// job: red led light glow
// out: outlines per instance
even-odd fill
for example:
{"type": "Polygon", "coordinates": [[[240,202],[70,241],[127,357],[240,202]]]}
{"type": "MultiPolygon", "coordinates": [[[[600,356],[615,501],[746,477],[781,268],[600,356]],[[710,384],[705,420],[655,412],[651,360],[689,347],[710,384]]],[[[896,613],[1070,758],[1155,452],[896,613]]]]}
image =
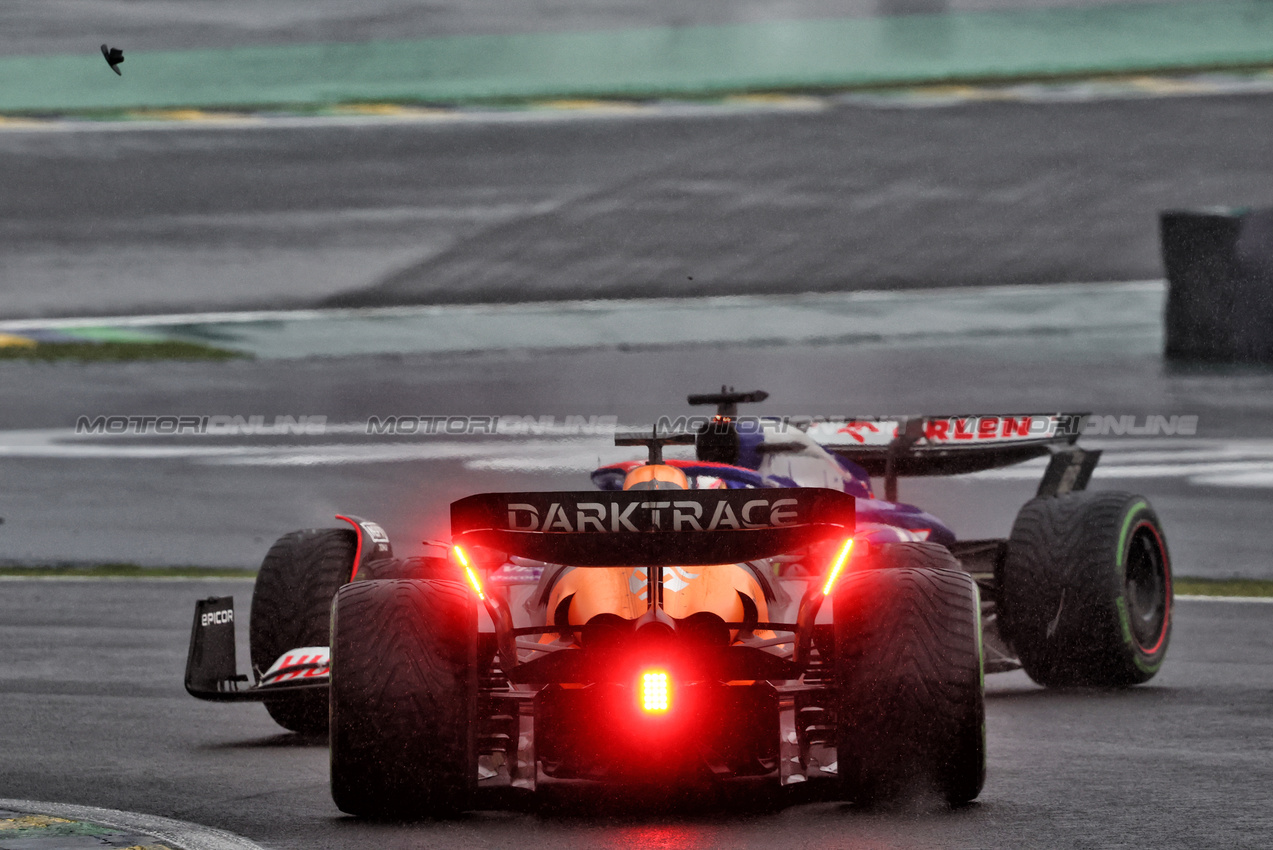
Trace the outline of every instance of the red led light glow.
{"type": "Polygon", "coordinates": [[[671,686],[667,672],[660,670],[650,670],[642,674],[640,686],[641,696],[641,706],[646,713],[665,713],[670,709],[671,701],[671,686]]]}

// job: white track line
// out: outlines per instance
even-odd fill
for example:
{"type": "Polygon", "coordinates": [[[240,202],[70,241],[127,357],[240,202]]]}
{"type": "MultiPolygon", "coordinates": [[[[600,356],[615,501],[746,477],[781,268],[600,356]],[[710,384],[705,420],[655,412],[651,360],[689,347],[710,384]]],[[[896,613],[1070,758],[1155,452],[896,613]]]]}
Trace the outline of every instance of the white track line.
{"type": "Polygon", "coordinates": [[[1204,601],[1234,603],[1273,603],[1273,597],[1252,597],[1230,596],[1188,595],[1175,595],[1173,600],[1194,601],[1204,601]]]}
{"type": "Polygon", "coordinates": [[[182,821],[156,816],[110,809],[26,800],[0,798],[0,808],[33,814],[40,814],[87,822],[151,836],[173,847],[183,850],[262,850],[259,844],[229,832],[182,821]]]}

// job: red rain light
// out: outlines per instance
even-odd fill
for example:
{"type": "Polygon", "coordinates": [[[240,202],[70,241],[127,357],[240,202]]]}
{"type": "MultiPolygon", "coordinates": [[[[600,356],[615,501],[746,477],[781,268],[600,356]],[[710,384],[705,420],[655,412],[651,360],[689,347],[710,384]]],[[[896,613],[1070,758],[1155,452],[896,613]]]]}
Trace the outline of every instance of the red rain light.
{"type": "Polygon", "coordinates": [[[854,542],[853,538],[848,538],[838,553],[828,573],[827,578],[822,591],[824,596],[830,595],[839,576],[850,555],[854,542]]]}
{"type": "Polygon", "coordinates": [[[667,672],[660,670],[650,670],[642,674],[640,686],[642,709],[648,713],[664,713],[670,709],[671,686],[667,672]]]}
{"type": "Polygon", "coordinates": [[[474,591],[483,602],[486,598],[480,579],[473,568],[472,568],[466,555],[460,546],[454,545],[453,551],[457,560],[463,568],[470,584],[474,591]]]}

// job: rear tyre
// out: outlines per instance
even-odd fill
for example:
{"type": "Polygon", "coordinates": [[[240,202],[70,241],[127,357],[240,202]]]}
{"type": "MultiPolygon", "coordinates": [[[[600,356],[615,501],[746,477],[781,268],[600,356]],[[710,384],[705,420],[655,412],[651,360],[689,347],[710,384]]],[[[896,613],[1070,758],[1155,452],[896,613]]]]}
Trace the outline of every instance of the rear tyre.
{"type": "Polygon", "coordinates": [[[974,580],[961,570],[918,567],[932,556],[921,544],[893,544],[894,567],[851,572],[842,578],[834,591],[835,662],[838,772],[845,797],[866,804],[894,801],[915,794],[935,793],[953,806],[969,802],[980,794],[985,774],[984,694],[981,653],[979,596],[974,580]]]}
{"type": "MultiPolygon", "coordinates": [[[[263,561],[255,583],[250,614],[250,655],[255,671],[264,672],[287,650],[308,646],[328,646],[331,602],[338,589],[349,580],[356,554],[357,538],[352,529],[311,529],[287,534],[273,545],[263,561]]],[[[303,734],[325,734],[327,727],[327,694],[321,688],[310,691],[279,696],[265,701],[265,707],[273,719],[286,729],[303,734]]]]}
{"type": "Polygon", "coordinates": [[[451,581],[359,581],[342,588],[335,600],[332,617],[331,784],[333,800],[341,811],[359,816],[403,819],[452,816],[469,807],[477,778],[476,732],[477,694],[477,608],[467,587],[451,581]]]}
{"type": "Polygon", "coordinates": [[[1126,492],[1080,492],[1031,500],[1019,512],[1010,537],[1007,557],[1000,573],[1000,620],[1003,632],[1031,679],[1045,686],[1125,687],[1149,681],[1161,667],[1170,637],[1172,597],[1170,563],[1161,524],[1146,498],[1126,492]]]}

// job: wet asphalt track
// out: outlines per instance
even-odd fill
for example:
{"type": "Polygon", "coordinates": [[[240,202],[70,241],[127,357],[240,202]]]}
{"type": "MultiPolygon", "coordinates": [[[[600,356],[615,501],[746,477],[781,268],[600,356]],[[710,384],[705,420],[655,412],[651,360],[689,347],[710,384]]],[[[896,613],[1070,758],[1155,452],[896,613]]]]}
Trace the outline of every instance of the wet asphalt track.
{"type": "MultiPolygon", "coordinates": [[[[490,123],[0,133],[0,184],[0,312],[5,316],[309,304],[326,299],[367,302],[802,289],[1158,278],[1157,212],[1170,206],[1259,203],[1273,195],[1264,142],[1269,136],[1269,95],[1059,103],[974,104],[937,109],[880,109],[834,104],[818,112],[490,123]]],[[[487,355],[370,357],[300,362],[87,366],[0,363],[0,430],[70,428],[81,414],[324,415],[337,424],[402,413],[617,414],[627,423],[682,411],[683,395],[725,382],[771,390],[769,412],[792,414],[1071,409],[1117,414],[1199,414],[1201,437],[1265,439],[1273,389],[1267,372],[1173,372],[1144,336],[1076,334],[897,345],[697,346],[487,355]]],[[[463,463],[219,467],[189,462],[4,458],[0,559],[251,565],[281,530],[320,523],[340,509],[374,515],[407,540],[453,496],[474,487],[578,485],[581,475],[478,473],[463,463]]],[[[1100,482],[1147,491],[1168,516],[1182,574],[1266,576],[1268,487],[1200,487],[1167,479],[1100,482]]],[[[980,486],[941,505],[965,535],[1002,534],[1028,489],[980,486]]],[[[903,491],[922,502],[928,485],[903,491]]]]}
{"type": "MultiPolygon", "coordinates": [[[[272,847],[624,848],[1039,847],[1267,847],[1273,762],[1273,604],[1180,602],[1168,664],[1152,686],[1119,693],[1042,691],[1018,672],[989,678],[989,779],[979,803],[953,813],[922,808],[872,813],[747,786],[739,798],[638,801],[565,789],[515,810],[489,808],[450,824],[372,825],[341,817],[329,800],[323,743],[281,734],[260,707],[199,704],[180,689],[193,599],[231,593],[246,612],[249,582],[0,582],[0,791],[9,796],[123,808],[228,829],[272,847]]],[[[65,427],[81,410],[323,412],[339,422],[376,413],[523,411],[613,413],[630,422],[684,409],[673,399],[722,381],[772,389],[778,413],[854,410],[1026,409],[1087,403],[1099,409],[1198,411],[1209,438],[1265,437],[1272,377],[1261,373],[1175,373],[1126,339],[983,340],[927,346],[781,346],[544,354],[74,367],[4,363],[0,379],[9,390],[26,388],[8,417],[13,427],[65,427]]],[[[437,530],[436,518],[448,500],[474,490],[587,486],[581,471],[519,466],[476,468],[461,459],[327,465],[209,465],[186,458],[4,458],[4,539],[36,551],[109,554],[150,562],[251,563],[283,529],[322,523],[339,508],[383,519],[402,549],[437,530]]],[[[1162,512],[1179,571],[1192,574],[1268,576],[1268,488],[1195,484],[1187,479],[1097,479],[1101,487],[1131,486],[1148,494],[1162,512]]],[[[965,534],[1001,534],[1033,485],[1025,480],[903,484],[903,495],[935,508],[965,534]]],[[[503,463],[532,453],[511,450],[503,463]]]]}
{"type": "Polygon", "coordinates": [[[1248,95],[1068,103],[982,103],[935,109],[883,109],[828,101],[815,111],[710,112],[707,116],[407,124],[363,123],[299,127],[0,132],[0,318],[319,304],[385,304],[1155,279],[1162,276],[1157,239],[1159,210],[1181,206],[1260,205],[1273,196],[1265,142],[1273,133],[1273,96],[1248,95]]]}
{"type": "Polygon", "coordinates": [[[1016,847],[1267,848],[1273,783],[1273,605],[1181,601],[1166,667],[1150,686],[1122,692],[1051,692],[1036,688],[1020,672],[988,678],[989,773],[980,801],[962,810],[858,811],[840,804],[774,796],[766,788],[739,789],[739,798],[690,802],[678,794],[651,811],[622,798],[574,792],[553,795],[521,810],[483,810],[454,823],[368,824],[343,817],[329,801],[325,745],[280,733],[259,705],[230,706],[201,703],[185,695],[180,684],[193,599],[210,594],[234,594],[243,607],[250,587],[246,582],[6,582],[0,585],[0,785],[6,795],[134,810],[228,829],[273,848],[630,848],[857,848],[1016,847]]]}
{"type": "MultiPolygon", "coordinates": [[[[1061,105],[989,105],[921,113],[840,108],[812,115],[503,127],[323,129],[302,133],[179,130],[150,134],[5,135],[0,220],[4,315],[307,302],[393,280],[398,292],[448,298],[492,245],[536,244],[546,229],[573,234],[530,265],[572,295],[582,279],[620,293],[622,264],[596,270],[597,257],[669,257],[659,276],[749,288],[1158,277],[1154,214],[1164,206],[1267,200],[1267,97],[1061,105]],[[735,263],[735,256],[770,254],[787,239],[801,271],[777,281],[766,263],[735,263]],[[716,210],[729,222],[716,233],[697,225],[716,210]]],[[[258,706],[201,705],[179,689],[193,598],[232,591],[246,611],[246,583],[0,583],[0,794],[138,810],[228,828],[273,847],[1199,847],[1267,847],[1273,774],[1273,612],[1267,604],[1181,603],[1168,664],[1153,686],[1123,693],[1045,693],[1015,673],[989,681],[990,776],[980,803],[959,812],[855,812],[830,803],[736,804],[646,815],[604,797],[532,812],[481,812],[454,824],[366,825],[341,818],[328,799],[323,746],[280,734],[258,706]]],[[[1086,407],[1121,412],[1201,413],[1204,435],[1267,439],[1273,387],[1267,373],[1175,373],[1132,340],[1058,339],[917,346],[804,346],[262,363],[75,366],[0,364],[0,426],[7,430],[69,427],[81,413],[321,413],[338,422],[380,413],[613,413],[633,422],[673,408],[685,393],[726,382],[770,389],[779,413],[1086,407]]],[[[342,509],[383,517],[400,539],[427,532],[425,516],[470,489],[579,484],[578,472],[474,470],[456,462],[290,467],[213,467],[177,460],[8,460],[1,462],[4,557],[53,552],[163,563],[251,563],[277,534],[342,509]]],[[[1266,575],[1268,489],[1205,486],[1174,480],[1129,482],[1161,507],[1182,573],[1266,575]]],[[[1029,486],[986,481],[942,496],[967,533],[1001,533],[1029,486]]],[[[501,293],[492,264],[471,278],[480,292],[501,293]]]]}
{"type": "MultiPolygon", "coordinates": [[[[1091,410],[1114,414],[1199,415],[1198,440],[1110,440],[1092,486],[1144,492],[1161,511],[1179,575],[1273,577],[1267,518],[1273,508],[1273,477],[1267,473],[1273,376],[1263,372],[1183,372],[1166,368],[1144,339],[1075,334],[1050,337],[994,337],[935,343],[673,347],[654,350],[391,356],[211,364],[177,363],[76,366],[0,362],[0,392],[7,401],[1,433],[0,558],[18,562],[127,561],[153,565],[255,566],[275,537],[293,528],[329,525],[335,513],[350,512],[381,521],[406,555],[421,538],[443,536],[448,502],[482,490],[590,488],[586,472],[601,458],[618,459],[604,437],[558,443],[554,438],[485,440],[478,451],[453,438],[366,436],[367,417],[432,414],[566,416],[612,415],[630,425],[687,413],[683,397],[728,383],[773,394],[756,412],[787,415],[1091,410]],[[299,437],[96,438],[100,456],[76,454],[73,440],[24,456],[7,454],[27,430],[72,429],[80,415],[321,415],[364,432],[299,437]],[[1197,450],[1265,477],[1238,485],[1232,476],[1199,478],[1187,457],[1197,450]],[[1157,452],[1161,475],[1117,474],[1129,453],[1157,452]],[[1249,439],[1266,459],[1232,450],[1249,439]],[[205,453],[163,457],[184,448],[205,453]]],[[[1031,479],[911,480],[902,481],[901,494],[947,519],[962,537],[1006,536],[1017,509],[1034,491],[1031,479]]]]}

